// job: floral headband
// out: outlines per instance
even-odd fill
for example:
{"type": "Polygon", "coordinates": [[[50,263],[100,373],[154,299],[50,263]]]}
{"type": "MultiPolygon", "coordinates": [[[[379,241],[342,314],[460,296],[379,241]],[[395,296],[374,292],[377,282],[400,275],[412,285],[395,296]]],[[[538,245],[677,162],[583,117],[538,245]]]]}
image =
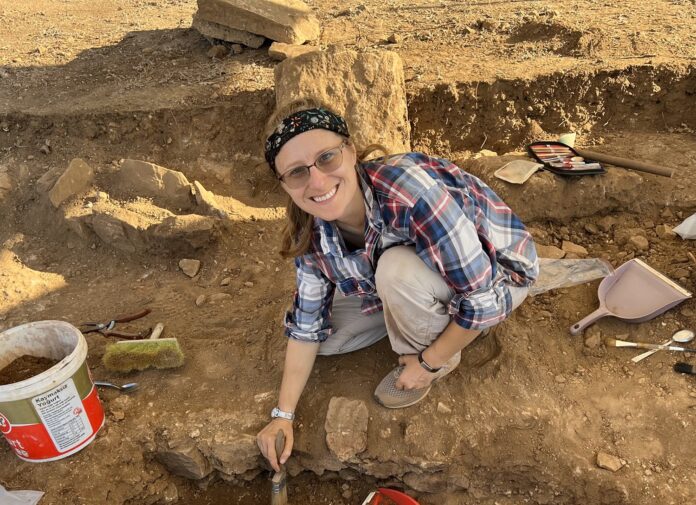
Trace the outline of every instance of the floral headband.
{"type": "Polygon", "coordinates": [[[345,120],[340,116],[324,108],[313,108],[297,112],[285,118],[268,138],[265,143],[265,158],[272,169],[275,171],[275,159],[281,148],[291,139],[297,135],[315,129],[323,129],[335,132],[345,137],[350,137],[345,120]]]}

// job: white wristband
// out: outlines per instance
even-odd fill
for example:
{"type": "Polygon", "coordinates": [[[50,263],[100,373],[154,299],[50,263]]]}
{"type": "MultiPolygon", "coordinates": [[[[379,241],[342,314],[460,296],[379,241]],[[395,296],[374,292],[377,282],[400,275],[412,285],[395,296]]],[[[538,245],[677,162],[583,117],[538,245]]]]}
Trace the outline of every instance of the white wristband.
{"type": "Polygon", "coordinates": [[[271,414],[271,418],[275,419],[276,418],[280,418],[288,420],[293,421],[295,417],[294,413],[288,412],[283,411],[276,407],[272,410],[271,414]]]}

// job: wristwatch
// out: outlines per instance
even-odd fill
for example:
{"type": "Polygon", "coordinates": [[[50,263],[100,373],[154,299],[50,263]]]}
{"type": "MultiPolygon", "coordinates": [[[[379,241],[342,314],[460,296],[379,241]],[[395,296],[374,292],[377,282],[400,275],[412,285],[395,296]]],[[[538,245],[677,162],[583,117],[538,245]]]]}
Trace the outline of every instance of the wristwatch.
{"type": "Polygon", "coordinates": [[[280,418],[285,419],[291,421],[293,421],[295,417],[294,413],[282,411],[277,407],[272,410],[271,414],[271,418],[275,419],[276,418],[280,418]]]}
{"type": "Polygon", "coordinates": [[[435,373],[440,371],[443,367],[438,367],[436,368],[431,366],[424,360],[423,355],[423,351],[421,351],[418,355],[418,360],[422,368],[431,373],[435,373]]]}

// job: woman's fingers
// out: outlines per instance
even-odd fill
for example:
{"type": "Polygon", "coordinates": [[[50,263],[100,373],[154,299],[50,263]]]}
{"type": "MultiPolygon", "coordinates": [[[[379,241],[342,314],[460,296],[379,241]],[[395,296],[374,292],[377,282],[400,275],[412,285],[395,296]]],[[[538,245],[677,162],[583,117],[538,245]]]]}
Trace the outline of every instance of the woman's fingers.
{"type": "Polygon", "coordinates": [[[285,444],[284,449],[280,457],[280,464],[285,464],[285,463],[291,455],[294,441],[292,426],[291,424],[289,428],[283,429],[285,436],[285,444]]]}

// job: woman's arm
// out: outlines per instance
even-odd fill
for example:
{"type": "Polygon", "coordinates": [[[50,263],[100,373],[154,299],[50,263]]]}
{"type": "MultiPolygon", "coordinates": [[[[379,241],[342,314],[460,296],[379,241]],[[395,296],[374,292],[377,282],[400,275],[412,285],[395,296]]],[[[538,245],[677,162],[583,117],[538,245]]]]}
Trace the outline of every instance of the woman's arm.
{"type": "MultiPolygon", "coordinates": [[[[312,369],[319,347],[319,343],[302,342],[289,337],[286,350],[284,370],[279,395],[278,408],[283,411],[294,413],[301,394],[304,389],[312,369]]],[[[274,470],[279,471],[279,458],[281,464],[285,463],[292,451],[293,443],[293,430],[292,421],[280,418],[275,418],[266,427],[261,430],[257,436],[257,443],[262,453],[269,461],[274,470]],[[284,432],[286,442],[283,452],[278,459],[275,448],[275,441],[277,433],[282,430],[284,432]]]]}

